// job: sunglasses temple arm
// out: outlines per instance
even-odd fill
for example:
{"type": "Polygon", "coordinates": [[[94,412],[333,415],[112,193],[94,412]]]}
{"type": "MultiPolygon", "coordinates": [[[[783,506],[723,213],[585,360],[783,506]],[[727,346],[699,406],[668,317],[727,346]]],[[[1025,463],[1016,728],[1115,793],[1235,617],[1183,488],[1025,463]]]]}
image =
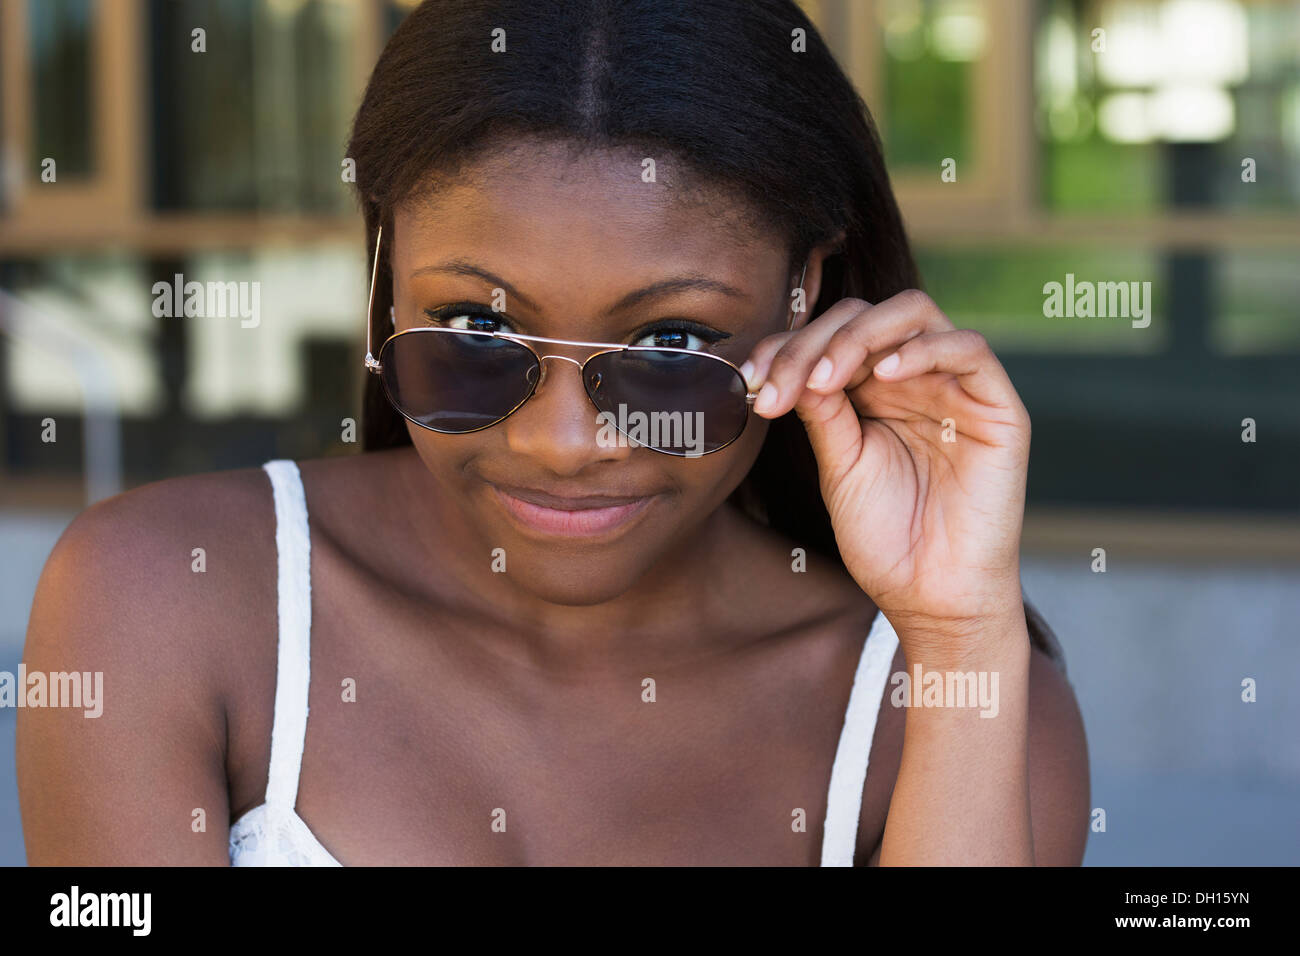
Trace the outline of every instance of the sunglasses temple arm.
{"type": "MultiPolygon", "coordinates": [[[[802,291],[804,284],[804,280],[806,276],[807,262],[805,262],[797,289],[802,291]]],[[[798,314],[792,309],[792,315],[787,330],[788,331],[792,330],[798,314]]]]}
{"type": "Polygon", "coordinates": [[[374,259],[372,269],[372,275],[367,312],[366,350],[366,366],[373,371],[378,371],[379,364],[372,354],[373,308],[377,278],[379,259],[379,253],[382,237],[382,222],[377,230],[374,259]]]}

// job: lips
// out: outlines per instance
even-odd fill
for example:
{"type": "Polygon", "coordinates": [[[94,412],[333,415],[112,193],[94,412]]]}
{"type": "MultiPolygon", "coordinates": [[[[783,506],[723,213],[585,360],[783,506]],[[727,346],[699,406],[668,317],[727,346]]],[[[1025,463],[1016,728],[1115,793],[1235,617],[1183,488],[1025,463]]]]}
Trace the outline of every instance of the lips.
{"type": "Polygon", "coordinates": [[[603,534],[628,523],[647,508],[655,496],[595,496],[565,497],[537,490],[496,485],[491,485],[495,494],[516,521],[528,528],[542,533],[569,536],[582,536],[603,534]]]}
{"type": "Polygon", "coordinates": [[[621,496],[588,495],[582,496],[565,496],[543,492],[539,490],[515,487],[493,483],[494,487],[517,499],[550,509],[570,511],[591,510],[634,504],[646,500],[649,495],[621,496]]]}

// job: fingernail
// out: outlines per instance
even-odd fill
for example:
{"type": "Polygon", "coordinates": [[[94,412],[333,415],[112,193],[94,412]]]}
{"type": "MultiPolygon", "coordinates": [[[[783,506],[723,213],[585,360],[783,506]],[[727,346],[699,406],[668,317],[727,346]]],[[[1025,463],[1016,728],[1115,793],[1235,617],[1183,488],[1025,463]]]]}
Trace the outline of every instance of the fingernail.
{"type": "Polygon", "coordinates": [[[887,375],[892,374],[897,369],[900,364],[901,360],[897,352],[895,352],[886,357],[874,366],[876,370],[887,375]]]}
{"type": "Polygon", "coordinates": [[[739,370],[747,385],[752,390],[754,385],[753,376],[755,369],[751,361],[746,361],[740,366],[739,370]]]}
{"type": "Polygon", "coordinates": [[[754,406],[754,410],[761,413],[769,411],[775,406],[778,396],[778,392],[775,386],[770,382],[763,385],[756,398],[754,406]]]}
{"type": "Polygon", "coordinates": [[[823,356],[819,361],[812,371],[807,382],[807,387],[813,388],[817,388],[825,384],[830,378],[833,368],[833,364],[828,357],[823,356]]]}

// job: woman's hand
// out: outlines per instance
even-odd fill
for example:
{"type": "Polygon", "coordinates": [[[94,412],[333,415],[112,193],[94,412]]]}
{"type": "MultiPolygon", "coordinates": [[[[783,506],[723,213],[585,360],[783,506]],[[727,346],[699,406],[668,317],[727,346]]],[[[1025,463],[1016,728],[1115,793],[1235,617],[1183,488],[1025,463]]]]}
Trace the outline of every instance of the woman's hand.
{"type": "Polygon", "coordinates": [[[843,299],[800,330],[768,336],[756,346],[745,371],[751,388],[763,383],[754,411],[771,419],[794,409],[806,427],[818,464],[821,489],[847,569],[895,627],[909,659],[963,658],[975,642],[988,642],[988,622],[1023,618],[1019,572],[1019,549],[1030,438],[1030,420],[1006,373],[979,332],[957,329],[926,294],[910,289],[876,305],[857,299],[843,299]]]}

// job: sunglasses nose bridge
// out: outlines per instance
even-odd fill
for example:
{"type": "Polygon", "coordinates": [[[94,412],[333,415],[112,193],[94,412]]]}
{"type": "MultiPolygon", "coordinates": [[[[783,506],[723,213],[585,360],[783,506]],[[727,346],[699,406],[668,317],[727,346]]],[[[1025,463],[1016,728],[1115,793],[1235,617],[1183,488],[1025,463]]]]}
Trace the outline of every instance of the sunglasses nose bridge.
{"type": "Polygon", "coordinates": [[[548,353],[539,356],[537,361],[541,362],[549,358],[553,358],[569,362],[580,368],[581,368],[583,363],[570,357],[552,353],[548,353]]]}
{"type": "Polygon", "coordinates": [[[544,383],[546,379],[546,359],[556,359],[568,362],[576,366],[581,371],[584,363],[571,357],[554,353],[546,353],[537,356],[538,365],[540,369],[539,376],[536,387],[540,388],[544,383]]]}

